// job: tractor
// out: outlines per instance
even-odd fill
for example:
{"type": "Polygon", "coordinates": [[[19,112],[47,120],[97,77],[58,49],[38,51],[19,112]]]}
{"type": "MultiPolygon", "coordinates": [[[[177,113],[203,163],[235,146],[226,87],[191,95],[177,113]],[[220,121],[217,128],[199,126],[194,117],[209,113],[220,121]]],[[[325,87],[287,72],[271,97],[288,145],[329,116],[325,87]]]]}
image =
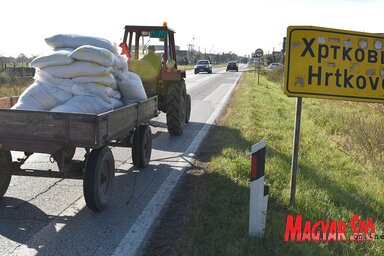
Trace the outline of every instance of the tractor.
{"type": "Polygon", "coordinates": [[[158,109],[166,114],[166,118],[167,128],[170,135],[178,136],[182,134],[185,126],[189,121],[191,109],[191,97],[187,93],[185,81],[186,76],[186,72],[177,69],[175,38],[174,36],[175,32],[164,23],[163,26],[137,26],[129,25],[125,26],[123,41],[120,45],[123,54],[127,55],[128,59],[128,69],[140,76],[145,90],[148,97],[158,96],[158,109]]]}

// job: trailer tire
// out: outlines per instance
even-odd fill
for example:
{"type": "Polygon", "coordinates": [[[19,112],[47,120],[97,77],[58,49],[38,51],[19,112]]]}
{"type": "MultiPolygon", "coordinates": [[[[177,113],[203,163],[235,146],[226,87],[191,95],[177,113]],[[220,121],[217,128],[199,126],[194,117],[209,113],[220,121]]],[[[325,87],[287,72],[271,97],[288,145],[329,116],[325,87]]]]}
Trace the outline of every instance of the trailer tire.
{"type": "Polygon", "coordinates": [[[147,125],[140,125],[135,131],[133,139],[132,152],[132,157],[133,165],[137,167],[138,168],[143,168],[148,165],[149,162],[151,157],[152,145],[152,135],[150,127],[147,125]]]}
{"type": "Polygon", "coordinates": [[[3,197],[7,190],[9,186],[11,179],[12,175],[9,173],[1,173],[3,171],[9,171],[10,167],[10,165],[12,162],[12,157],[10,152],[8,151],[0,151],[0,200],[3,197]]]}
{"type": "Polygon", "coordinates": [[[186,109],[185,114],[185,123],[188,124],[190,119],[191,109],[191,97],[188,93],[186,96],[185,105],[186,109]]]}
{"type": "Polygon", "coordinates": [[[65,147],[64,150],[64,161],[66,162],[70,162],[73,158],[75,154],[76,150],[76,147],[65,147]]]}
{"type": "Polygon", "coordinates": [[[168,131],[170,135],[178,136],[182,135],[185,121],[185,105],[181,87],[177,85],[171,85],[168,87],[167,98],[166,112],[167,126],[168,131]]]}
{"type": "Polygon", "coordinates": [[[87,205],[91,210],[95,211],[99,211],[105,209],[112,195],[113,191],[113,187],[115,172],[115,165],[113,156],[112,152],[109,147],[105,146],[98,149],[93,149],[90,154],[87,160],[83,181],[83,185],[84,197],[87,205]]]}

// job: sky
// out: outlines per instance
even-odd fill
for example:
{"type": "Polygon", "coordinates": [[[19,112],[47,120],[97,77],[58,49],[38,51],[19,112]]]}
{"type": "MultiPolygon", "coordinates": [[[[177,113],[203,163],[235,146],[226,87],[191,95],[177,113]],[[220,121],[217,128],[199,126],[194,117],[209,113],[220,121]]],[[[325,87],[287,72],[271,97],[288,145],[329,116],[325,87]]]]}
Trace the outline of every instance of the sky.
{"type": "Polygon", "coordinates": [[[281,50],[283,39],[286,35],[287,27],[291,25],[307,25],[374,33],[384,33],[383,19],[384,1],[380,0],[252,0],[218,1],[200,0],[186,1],[169,0],[165,1],[153,0],[138,1],[134,0],[111,0],[105,1],[93,0],[68,0],[64,1],[50,0],[7,0],[0,3],[1,17],[0,55],[17,57],[21,52],[28,56],[45,54],[51,50],[46,44],[44,39],[60,33],[79,34],[104,38],[118,45],[122,41],[124,25],[161,25],[165,20],[169,27],[176,31],[175,39],[178,46],[184,50],[188,50],[188,44],[193,44],[195,49],[202,52],[211,53],[233,52],[241,56],[248,56],[258,48],[263,49],[264,53],[281,50]]]}

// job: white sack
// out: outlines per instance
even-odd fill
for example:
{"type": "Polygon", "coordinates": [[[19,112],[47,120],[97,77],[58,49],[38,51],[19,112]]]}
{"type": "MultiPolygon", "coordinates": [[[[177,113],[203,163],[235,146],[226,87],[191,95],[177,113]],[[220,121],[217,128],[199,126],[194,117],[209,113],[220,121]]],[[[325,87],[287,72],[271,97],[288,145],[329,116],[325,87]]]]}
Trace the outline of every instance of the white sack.
{"type": "Polygon", "coordinates": [[[68,101],[73,95],[57,86],[51,86],[46,84],[40,83],[34,83],[27,88],[20,96],[18,102],[10,109],[27,110],[36,110],[47,111],[68,101]]]}
{"type": "Polygon", "coordinates": [[[39,68],[48,67],[46,66],[65,65],[70,64],[74,61],[71,57],[67,56],[71,53],[71,51],[65,50],[59,50],[57,51],[53,51],[53,52],[36,58],[32,60],[31,64],[30,62],[30,67],[39,68]]]}
{"type": "Polygon", "coordinates": [[[53,87],[60,87],[60,89],[65,90],[65,91],[70,93],[73,94],[73,88],[74,84],[72,80],[70,79],[57,78],[53,77],[41,69],[36,69],[34,78],[36,82],[52,86],[53,87]]]}
{"type": "Polygon", "coordinates": [[[114,62],[115,60],[114,67],[117,69],[121,71],[128,70],[128,59],[125,55],[121,55],[117,53],[114,53],[114,62]]]}
{"type": "Polygon", "coordinates": [[[94,62],[104,66],[109,67],[113,65],[115,61],[114,58],[114,54],[110,51],[104,48],[92,46],[90,45],[83,45],[74,50],[74,51],[68,56],[74,59],[79,60],[94,62]]]}
{"type": "Polygon", "coordinates": [[[111,99],[111,102],[107,102],[96,96],[83,95],[79,96],[74,96],[64,104],[56,107],[51,110],[51,112],[60,112],[79,113],[98,114],[122,107],[123,103],[116,99],[111,99]]]}
{"type": "Polygon", "coordinates": [[[99,83],[112,88],[113,89],[117,89],[117,82],[115,78],[111,73],[108,73],[101,76],[86,76],[76,77],[71,79],[74,83],[78,84],[89,83],[99,83]]]}
{"type": "Polygon", "coordinates": [[[103,38],[93,37],[80,35],[70,34],[59,34],[45,39],[46,43],[50,46],[54,48],[62,48],[64,47],[75,48],[75,49],[83,45],[90,45],[98,47],[104,48],[113,52],[117,52],[116,48],[111,44],[111,42],[103,38]]]}
{"type": "Polygon", "coordinates": [[[120,92],[122,96],[122,100],[126,106],[127,105],[146,99],[147,99],[147,96],[140,78],[138,75],[127,70],[124,71],[119,73],[118,72],[117,79],[118,87],[120,92]]]}
{"type": "Polygon", "coordinates": [[[83,61],[74,61],[74,62],[68,65],[52,66],[42,68],[43,71],[47,73],[51,76],[58,78],[70,78],[84,76],[101,76],[106,74],[110,72],[112,68],[108,68],[103,66],[96,63],[89,62],[83,61]]]}
{"type": "Polygon", "coordinates": [[[77,96],[82,95],[97,96],[108,102],[109,102],[113,99],[110,98],[121,99],[121,95],[119,91],[113,90],[112,88],[104,86],[100,84],[92,83],[88,83],[86,84],[80,84],[82,85],[75,84],[73,87],[73,94],[77,96]]]}

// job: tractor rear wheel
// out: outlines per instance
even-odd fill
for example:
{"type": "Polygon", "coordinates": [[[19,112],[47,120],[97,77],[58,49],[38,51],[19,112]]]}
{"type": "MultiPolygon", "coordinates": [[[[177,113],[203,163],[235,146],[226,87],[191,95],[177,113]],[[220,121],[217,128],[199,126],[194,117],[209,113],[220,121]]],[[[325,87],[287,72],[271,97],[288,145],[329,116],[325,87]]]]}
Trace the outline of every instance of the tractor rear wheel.
{"type": "Polygon", "coordinates": [[[181,86],[178,84],[172,84],[174,85],[169,85],[167,95],[166,115],[167,123],[167,128],[170,134],[174,136],[178,136],[182,135],[185,122],[185,104],[181,86]]]}

